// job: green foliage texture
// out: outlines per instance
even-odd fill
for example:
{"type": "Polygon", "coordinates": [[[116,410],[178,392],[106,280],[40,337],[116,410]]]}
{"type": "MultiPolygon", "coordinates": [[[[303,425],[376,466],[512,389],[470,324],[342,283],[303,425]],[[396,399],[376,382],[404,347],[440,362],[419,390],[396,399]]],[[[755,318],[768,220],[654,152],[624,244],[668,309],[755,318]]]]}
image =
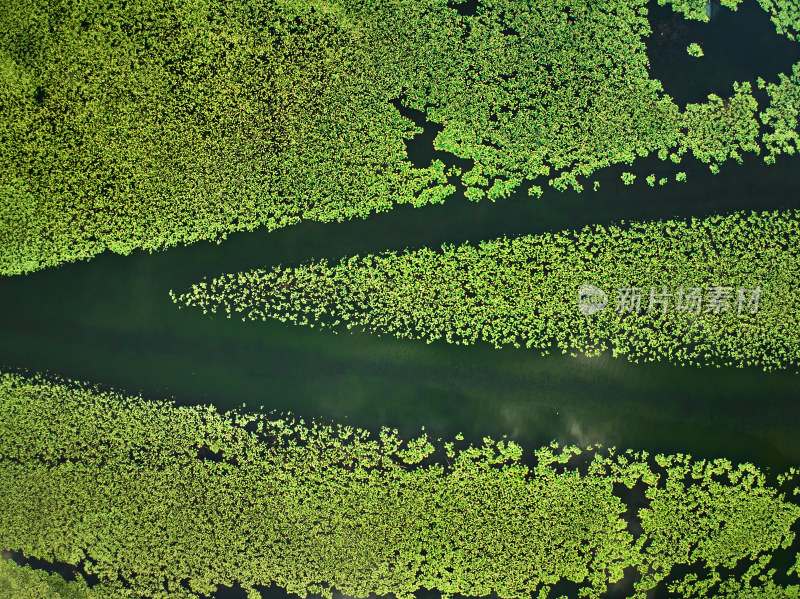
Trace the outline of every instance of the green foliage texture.
{"type": "Polygon", "coordinates": [[[82,577],[75,581],[67,582],[57,574],[49,574],[43,571],[34,569],[29,566],[20,566],[11,560],[0,556],[0,597],[7,599],[103,599],[89,588],[82,577]]]}
{"type": "MultiPolygon", "coordinates": [[[[558,190],[577,189],[598,169],[657,152],[678,159],[686,152],[719,162],[760,150],[756,103],[745,81],[730,96],[680,109],[649,74],[645,43],[650,32],[645,0],[597,2],[482,0],[475,15],[463,16],[445,0],[402,1],[308,0],[78,0],[34,0],[0,3],[0,271],[7,276],[93,256],[107,249],[124,254],[139,248],[151,251],[203,239],[222,240],[232,231],[283,227],[304,220],[333,221],[365,216],[403,204],[422,205],[442,201],[455,191],[456,176],[467,186],[466,196],[473,200],[507,197],[525,181],[536,182],[530,193],[540,196],[544,182],[558,190]],[[473,163],[464,173],[451,172],[440,160],[416,168],[407,158],[404,142],[421,131],[390,103],[395,99],[425,112],[428,120],[442,127],[434,146],[473,163]]],[[[778,112],[767,120],[781,125],[772,143],[781,148],[796,126],[788,112],[797,77],[781,79],[778,112]]],[[[789,3],[768,6],[780,23],[794,23],[789,3]]],[[[691,18],[705,4],[690,2],[672,5],[691,18]]]]}
{"type": "MultiPolygon", "coordinates": [[[[560,579],[579,584],[582,598],[599,598],[609,585],[637,575],[629,596],[644,599],[656,585],[680,585],[687,598],[700,589],[749,588],[797,592],[796,574],[788,574],[789,586],[777,587],[768,563],[773,556],[792,563],[793,524],[800,516],[800,510],[752,464],[733,465],[726,460],[698,461],[685,454],[668,456],[550,444],[523,460],[522,448],[511,441],[484,438],[481,445],[427,439],[427,435],[405,442],[386,427],[376,436],[352,427],[305,423],[292,417],[215,411],[212,406],[176,407],[173,403],[132,398],[64,382],[2,374],[0,384],[0,547],[41,559],[79,565],[99,577],[90,594],[105,598],[193,598],[237,583],[257,597],[255,586],[273,583],[304,598],[310,591],[330,597],[333,589],[356,598],[389,594],[408,599],[420,588],[439,590],[444,595],[482,596],[494,592],[502,599],[544,597],[560,579]],[[619,494],[629,488],[641,496],[640,510],[630,510],[619,494]],[[688,564],[700,565],[702,577],[680,575],[688,564]],[[754,561],[745,574],[732,575],[734,567],[754,561]]],[[[1,567],[7,580],[46,578],[6,564],[1,567]]],[[[781,488],[792,488],[794,470],[781,477],[781,488]]]]}
{"type": "Polygon", "coordinates": [[[797,0],[758,0],[762,8],[770,14],[771,21],[775,24],[777,32],[784,35],[793,40],[797,40],[797,36],[800,35],[800,2],[797,0]]]}
{"type": "Polygon", "coordinates": [[[694,42],[692,42],[687,48],[688,54],[694,57],[702,57],[704,54],[702,49],[700,45],[694,42]]]}
{"type": "MultiPolygon", "coordinates": [[[[662,6],[669,4],[675,11],[683,14],[686,19],[708,21],[707,5],[710,0],[658,0],[658,4],[662,6]]],[[[721,5],[730,9],[736,11],[742,0],[720,0],[721,5]]]]}
{"type": "Polygon", "coordinates": [[[800,264],[796,249],[800,243],[800,211],[717,215],[701,220],[587,226],[581,231],[497,239],[476,245],[443,245],[440,251],[427,248],[345,258],[337,265],[328,265],[326,261],[225,275],[197,284],[172,300],[207,312],[260,320],[270,317],[298,324],[339,328],[356,326],[401,337],[469,344],[482,340],[498,347],[511,344],[548,350],[553,347],[596,355],[608,348],[635,361],[665,359],[679,364],[754,365],[766,369],[800,367],[800,279],[800,264]],[[608,294],[608,308],[595,314],[583,315],[578,308],[578,289],[585,284],[593,284],[608,294]],[[642,297],[639,314],[617,304],[617,291],[638,286],[642,297]],[[678,311],[677,293],[701,288],[701,307],[678,311]],[[707,296],[713,287],[729,287],[727,305],[715,308],[707,296]],[[657,303],[648,315],[651,289],[657,294],[671,294],[666,306],[657,303]],[[749,291],[743,294],[740,313],[738,302],[739,288],[751,290],[762,289],[757,308],[749,291]]]}

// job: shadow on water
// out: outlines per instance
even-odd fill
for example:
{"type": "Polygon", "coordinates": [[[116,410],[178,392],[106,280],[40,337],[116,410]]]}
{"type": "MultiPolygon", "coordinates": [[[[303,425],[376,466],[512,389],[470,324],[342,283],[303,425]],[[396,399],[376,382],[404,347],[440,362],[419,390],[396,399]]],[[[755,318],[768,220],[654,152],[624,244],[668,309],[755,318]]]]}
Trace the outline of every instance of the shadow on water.
{"type": "Polygon", "coordinates": [[[646,42],[652,77],[661,80],[666,94],[670,95],[682,110],[687,103],[703,103],[711,92],[723,98],[733,95],[733,82],[750,81],[755,89],[756,78],[760,76],[768,82],[778,82],[778,73],[790,73],[794,64],[800,61],[800,45],[777,33],[768,13],[763,10],[756,0],[744,0],[735,11],[722,7],[715,1],[711,19],[706,23],[687,19],[669,6],[659,6],[655,0],[647,4],[652,33],[646,42]],[[704,57],[696,58],[689,55],[685,49],[691,42],[697,42],[703,49],[704,57]]]}

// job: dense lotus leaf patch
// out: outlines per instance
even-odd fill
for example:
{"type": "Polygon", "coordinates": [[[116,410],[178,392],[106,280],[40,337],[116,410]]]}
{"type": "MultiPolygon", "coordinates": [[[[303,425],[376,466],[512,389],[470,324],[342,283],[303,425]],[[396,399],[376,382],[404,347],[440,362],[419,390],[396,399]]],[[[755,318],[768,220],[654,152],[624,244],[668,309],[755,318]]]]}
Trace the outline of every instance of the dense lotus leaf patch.
{"type": "MultiPolygon", "coordinates": [[[[757,562],[737,584],[774,585],[767,563],[771,556],[792,551],[792,526],[800,512],[781,489],[793,489],[795,470],[783,474],[776,489],[751,463],[734,466],[725,460],[699,461],[684,455],[668,456],[550,444],[523,460],[523,448],[511,441],[484,438],[482,445],[465,444],[461,435],[443,444],[424,435],[404,442],[395,431],[384,428],[376,436],[352,427],[304,423],[290,415],[219,413],[209,406],[176,407],[173,403],[126,397],[75,384],[3,373],[0,386],[0,546],[35,558],[77,565],[98,578],[86,598],[194,598],[237,583],[257,597],[254,586],[275,584],[305,598],[308,592],[331,596],[332,589],[360,599],[372,593],[410,599],[420,587],[439,591],[444,595],[482,596],[493,592],[502,598],[543,597],[560,580],[576,582],[585,598],[599,598],[609,586],[638,571],[630,596],[643,599],[681,564],[699,564],[708,575],[680,582],[690,598],[693,588],[712,589],[733,568],[757,555],[757,562]],[[646,508],[631,514],[616,490],[642,486],[646,508]]],[[[5,563],[15,579],[32,574],[5,563]]],[[[791,571],[787,591],[798,590],[791,571]]]]}
{"type": "Polygon", "coordinates": [[[797,129],[800,110],[800,64],[795,64],[791,76],[780,74],[779,84],[766,83],[762,80],[758,81],[759,86],[766,89],[771,98],[770,106],[760,116],[762,122],[773,130],[764,133],[763,141],[770,154],[764,158],[768,162],[774,162],[776,155],[783,153],[794,155],[800,148],[800,137],[797,129]]]}
{"type": "Polygon", "coordinates": [[[4,77],[0,103],[0,248],[0,272],[11,274],[67,260],[87,258],[107,248],[125,254],[139,247],[150,250],[201,239],[223,239],[227,232],[265,226],[272,229],[297,222],[301,218],[339,219],[383,210],[398,202],[407,202],[444,176],[437,167],[415,169],[406,159],[403,139],[412,135],[415,127],[385,100],[396,94],[397,85],[387,80],[370,48],[384,48],[356,14],[346,14],[333,2],[330,9],[314,10],[309,3],[174,1],[148,0],[109,3],[90,0],[67,4],[44,1],[6,4],[0,12],[0,76],[4,77]]]}
{"type": "MultiPolygon", "coordinates": [[[[791,550],[792,526],[800,512],[754,465],[692,460],[688,455],[662,456],[551,444],[524,461],[520,445],[485,438],[480,446],[466,445],[460,435],[443,445],[425,435],[405,442],[386,427],[376,436],[351,427],[304,423],[290,415],[219,413],[209,406],[177,407],[171,402],[147,401],[64,382],[2,374],[0,390],[0,546],[31,557],[81,566],[99,580],[85,597],[194,598],[237,583],[257,597],[255,586],[273,583],[303,597],[312,592],[330,597],[333,589],[360,599],[371,593],[409,599],[421,588],[475,597],[495,592],[500,598],[544,597],[560,579],[578,583],[583,597],[596,598],[628,572],[640,572],[631,595],[642,599],[680,564],[698,564],[710,572],[703,580],[683,580],[685,589],[713,587],[728,570],[754,555],[761,561],[747,571],[773,585],[764,557],[791,550]],[[614,487],[632,489],[643,484],[648,506],[631,515],[614,487]],[[642,532],[629,532],[632,523],[642,532]]],[[[794,469],[780,477],[781,488],[793,488],[794,469]]],[[[15,579],[32,574],[5,563],[15,579]]]]}
{"type": "Polygon", "coordinates": [[[581,231],[495,239],[477,245],[443,245],[440,251],[428,249],[344,258],[337,266],[326,261],[225,275],[196,284],[179,296],[171,292],[174,302],[206,311],[259,320],[278,318],[285,322],[338,329],[355,326],[400,337],[468,344],[483,340],[497,347],[508,345],[581,352],[594,356],[607,349],[636,361],[665,359],[678,364],[755,365],[766,369],[800,367],[800,256],[800,211],[719,215],[699,220],[588,226],[581,231]],[[580,310],[578,293],[583,284],[594,285],[607,295],[605,308],[587,315],[580,310]]]}
{"type": "MultiPolygon", "coordinates": [[[[645,43],[650,32],[645,0],[580,3],[548,0],[531,4],[508,0],[482,0],[474,14],[463,15],[447,0],[401,1],[233,0],[229,2],[154,0],[57,2],[36,0],[4,4],[0,17],[0,274],[16,274],[112,251],[154,250],[202,239],[223,240],[231,231],[280,228],[303,220],[334,221],[372,214],[406,202],[418,206],[442,201],[454,191],[459,176],[471,200],[504,198],[529,180],[531,194],[540,195],[545,187],[580,190],[597,169],[655,153],[678,162],[685,152],[719,162],[758,151],[762,125],[772,136],[766,146],[783,150],[796,129],[790,108],[797,78],[782,78],[768,124],[760,123],[748,81],[736,86],[729,98],[714,97],[683,112],[649,75],[645,43]],[[391,104],[399,97],[407,107],[425,110],[427,120],[442,127],[434,146],[474,164],[462,173],[449,169],[439,160],[418,169],[407,159],[404,141],[421,131],[391,104]]],[[[787,31],[797,19],[790,3],[764,4],[787,31]]],[[[705,9],[703,2],[674,3],[674,7],[693,19],[705,9]]]]}
{"type": "Polygon", "coordinates": [[[11,560],[0,556],[0,597],[18,599],[103,599],[103,597],[91,590],[79,574],[76,581],[67,582],[59,574],[49,574],[43,571],[34,569],[29,566],[20,566],[11,560]]]}

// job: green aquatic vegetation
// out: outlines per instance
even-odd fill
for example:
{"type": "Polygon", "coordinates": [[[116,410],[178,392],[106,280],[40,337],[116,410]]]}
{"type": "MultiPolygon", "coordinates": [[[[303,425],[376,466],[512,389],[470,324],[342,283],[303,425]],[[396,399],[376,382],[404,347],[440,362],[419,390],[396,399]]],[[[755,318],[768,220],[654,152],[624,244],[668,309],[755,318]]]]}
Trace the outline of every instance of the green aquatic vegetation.
{"type": "Polygon", "coordinates": [[[776,572],[774,568],[764,574],[770,556],[764,556],[752,567],[747,569],[744,576],[726,576],[716,575],[710,578],[700,578],[694,574],[686,575],[683,580],[669,586],[672,596],[684,599],[797,599],[800,595],[800,585],[794,584],[783,586],[775,582],[772,578],[776,572]]]}
{"type": "Polygon", "coordinates": [[[440,165],[415,169],[406,158],[404,140],[418,130],[387,101],[398,95],[400,82],[390,81],[387,63],[375,59],[387,46],[356,12],[335,1],[316,11],[314,3],[234,1],[223,6],[192,0],[175,7],[171,1],[143,0],[110,4],[87,0],[64,6],[44,0],[5,6],[0,13],[0,75],[4,81],[0,103],[0,273],[13,274],[92,256],[106,249],[125,254],[137,248],[153,250],[203,239],[223,240],[229,231],[284,227],[304,219],[339,220],[385,210],[397,203],[439,202],[447,182],[440,165]]]}
{"type": "Polygon", "coordinates": [[[79,573],[76,581],[67,582],[59,574],[52,574],[26,566],[20,566],[11,560],[0,556],[0,597],[18,599],[104,599],[89,588],[79,573]]]}
{"type": "Polygon", "coordinates": [[[170,292],[176,304],[253,320],[277,318],[284,322],[338,329],[355,327],[405,338],[468,344],[483,341],[498,347],[510,345],[548,350],[554,346],[561,350],[596,355],[607,350],[635,361],[669,360],[675,364],[757,366],[766,369],[800,367],[800,351],[798,234],[800,212],[741,213],[697,219],[591,227],[580,230],[484,241],[477,245],[443,245],[441,250],[428,249],[350,257],[333,266],[326,261],[225,275],[195,284],[181,295],[170,292]],[[585,284],[593,284],[606,294],[606,309],[587,315],[579,311],[578,291],[585,284]]]}
{"type": "MultiPolygon", "coordinates": [[[[753,466],[691,460],[688,456],[667,456],[551,444],[525,457],[523,448],[512,441],[484,438],[481,444],[469,444],[459,435],[444,444],[426,435],[404,442],[396,430],[384,428],[376,435],[349,426],[308,423],[289,414],[219,413],[212,406],[178,407],[170,401],[147,401],[68,382],[1,374],[0,383],[0,546],[32,557],[82,566],[99,580],[88,592],[71,597],[195,599],[222,586],[240,585],[256,598],[255,586],[274,584],[304,598],[311,592],[330,598],[334,590],[356,598],[390,594],[406,599],[422,588],[450,596],[544,597],[558,581],[573,581],[586,599],[597,599],[630,568],[644,573],[633,597],[644,599],[675,567],[696,562],[714,570],[789,548],[800,509],[764,481],[764,475],[753,466]],[[614,488],[644,486],[644,508],[631,513],[614,488]]],[[[0,564],[16,581],[21,576],[58,585],[44,574],[0,564]]],[[[750,577],[771,575],[761,562],[750,577]]]]}
{"type": "MultiPolygon", "coordinates": [[[[780,540],[775,531],[785,530],[795,518],[792,505],[786,504],[787,510],[774,504],[775,491],[766,485],[764,475],[749,463],[733,470],[726,460],[692,462],[689,456],[657,457],[659,465],[668,469],[668,477],[664,488],[649,487],[646,494],[651,504],[639,512],[643,528],[651,542],[647,549],[654,556],[637,587],[645,591],[666,575],[651,566],[664,559],[667,563],[702,564],[708,571],[705,581],[693,581],[691,586],[703,589],[699,595],[683,592],[687,596],[704,596],[725,569],[733,569],[744,553],[749,552],[745,545],[766,547],[772,542],[771,551],[790,546],[794,533],[780,540]]],[[[739,577],[739,583],[746,582],[760,572],[761,568],[754,568],[747,577],[739,577]]],[[[747,554],[754,559],[760,558],[758,549],[747,554]]]]}
{"type": "MultiPolygon", "coordinates": [[[[662,6],[668,4],[672,5],[673,10],[682,13],[686,19],[708,21],[709,18],[707,10],[708,0],[658,0],[658,4],[662,6]]],[[[732,10],[736,11],[742,0],[720,0],[721,6],[726,7],[732,10]]]]}
{"type": "Polygon", "coordinates": [[[655,184],[655,176],[654,174],[650,174],[646,179],[647,184],[652,188],[655,184]]]}
{"type": "MultiPolygon", "coordinates": [[[[523,449],[512,441],[484,439],[482,445],[465,444],[461,435],[443,445],[425,435],[404,443],[396,431],[384,428],[374,437],[361,428],[307,423],[290,415],[219,413],[209,406],[177,407],[172,403],[127,397],[79,385],[3,374],[0,383],[0,545],[42,559],[84,565],[100,582],[80,597],[196,598],[220,585],[239,584],[257,598],[254,586],[275,584],[305,598],[309,592],[330,597],[333,590],[356,597],[391,594],[408,599],[421,588],[474,597],[494,592],[502,598],[543,597],[559,579],[577,582],[583,597],[598,598],[631,567],[644,573],[635,597],[643,599],[676,566],[699,563],[713,570],[788,548],[800,509],[764,482],[764,475],[751,465],[693,461],[687,456],[666,456],[550,444],[523,461],[523,449]],[[632,515],[613,489],[620,484],[630,489],[644,483],[647,506],[632,515]],[[583,471],[572,461],[580,454],[590,459],[583,471]],[[628,531],[630,519],[643,531],[634,535],[628,531]]],[[[49,580],[46,575],[4,565],[16,576],[49,580]]],[[[747,571],[765,577],[766,563],[747,571]]],[[[697,584],[684,581],[688,597],[697,584]]]]}
{"type": "Polygon", "coordinates": [[[800,595],[800,586],[796,585],[791,585],[783,587],[770,580],[756,586],[744,586],[732,578],[728,578],[720,587],[719,591],[711,599],[797,599],[800,595]]]}
{"type": "Polygon", "coordinates": [[[770,18],[779,34],[785,35],[792,40],[797,40],[800,33],[800,4],[795,0],[759,0],[759,3],[764,10],[770,14],[770,18]]]}
{"type": "Polygon", "coordinates": [[[800,110],[800,63],[794,65],[791,76],[780,74],[778,84],[770,83],[766,84],[762,83],[770,97],[770,105],[760,116],[764,125],[771,128],[773,132],[768,132],[763,135],[763,140],[770,154],[764,158],[768,162],[774,162],[776,155],[783,153],[793,155],[800,147],[800,140],[797,129],[800,110]]]}
{"type": "Polygon", "coordinates": [[[636,177],[637,176],[633,174],[628,172],[623,172],[621,176],[622,181],[625,185],[629,185],[633,184],[634,181],[636,177]]]}
{"type": "Polygon", "coordinates": [[[677,151],[678,158],[689,150],[698,159],[706,163],[710,161],[723,162],[732,158],[741,164],[742,160],[741,152],[760,152],[758,141],[759,130],[756,115],[758,104],[752,94],[752,89],[749,81],[741,84],[734,84],[734,95],[726,100],[714,94],[708,95],[708,102],[703,104],[688,104],[684,115],[685,125],[691,132],[681,142],[677,151]]]}
{"type": "Polygon", "coordinates": [[[694,57],[700,57],[704,56],[703,50],[699,44],[692,42],[687,48],[687,53],[694,57]]]}
{"type": "MultiPolygon", "coordinates": [[[[656,153],[677,161],[684,152],[719,162],[760,150],[754,101],[745,85],[728,99],[715,98],[682,111],[650,76],[645,44],[650,31],[645,0],[616,0],[605,3],[482,1],[475,15],[463,16],[445,0],[365,2],[293,0],[233,0],[222,6],[191,0],[176,7],[168,0],[135,0],[112,4],[83,0],[65,6],[45,0],[8,4],[0,15],[0,274],[17,274],[93,256],[105,250],[126,254],[140,248],[151,251],[205,239],[221,241],[231,232],[265,227],[269,231],[305,220],[328,222],[367,216],[403,203],[418,206],[445,201],[461,178],[469,200],[506,198],[528,180],[531,195],[542,196],[545,183],[557,190],[581,190],[597,170],[656,153]],[[434,147],[474,163],[467,170],[449,169],[439,160],[417,167],[408,160],[404,142],[422,131],[390,104],[394,100],[424,111],[429,122],[442,126],[434,147]]],[[[767,120],[780,124],[776,148],[790,133],[790,81],[767,120]]],[[[689,16],[702,11],[703,3],[682,1],[673,6],[689,16]]]]}

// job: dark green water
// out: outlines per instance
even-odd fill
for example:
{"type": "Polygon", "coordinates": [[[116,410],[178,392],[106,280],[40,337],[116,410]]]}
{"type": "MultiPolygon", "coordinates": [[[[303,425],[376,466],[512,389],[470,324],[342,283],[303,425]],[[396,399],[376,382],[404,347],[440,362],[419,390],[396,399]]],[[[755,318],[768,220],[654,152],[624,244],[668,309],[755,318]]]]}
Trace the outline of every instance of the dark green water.
{"type": "MultiPolygon", "coordinates": [[[[800,208],[800,157],[779,159],[776,165],[766,167],[759,157],[747,154],[744,165],[724,164],[719,175],[711,175],[706,166],[686,159],[680,167],[647,160],[636,162],[637,184],[623,187],[619,167],[602,173],[600,192],[547,192],[540,200],[523,196],[475,204],[459,196],[423,209],[404,207],[363,220],[334,224],[307,223],[280,231],[234,234],[221,244],[202,243],[153,254],[138,252],[126,257],[107,253],[94,259],[18,277],[0,279],[0,367],[79,379],[150,398],[174,398],[180,404],[213,403],[223,410],[246,403],[248,408],[293,412],[305,418],[341,421],[376,431],[383,425],[399,428],[403,435],[415,435],[422,426],[439,437],[451,437],[460,431],[473,440],[506,434],[531,450],[551,441],[612,446],[752,462],[774,473],[800,463],[800,376],[791,372],[765,373],[758,369],[676,367],[665,363],[635,364],[608,356],[581,359],[513,348],[498,350],[483,344],[469,347],[404,341],[361,333],[336,334],[274,322],[254,323],[178,309],[169,299],[169,289],[182,290],[205,276],[322,258],[336,261],[342,256],[536,233],[623,221],[697,217],[734,211],[800,208]],[[689,181],[651,189],[642,181],[649,172],[671,174],[684,169],[689,181]]],[[[775,78],[800,58],[800,44],[786,46],[755,2],[746,3],[735,16],[723,9],[710,25],[685,24],[668,9],[654,8],[654,32],[679,30],[670,52],[650,52],[654,73],[679,103],[702,100],[711,90],[725,97],[734,79],[775,78]],[[749,47],[754,63],[725,62],[723,38],[730,47],[749,47]],[[701,66],[685,53],[682,35],[702,44],[707,56],[701,66]],[[745,22],[757,40],[770,30],[772,46],[730,35],[745,22]]],[[[420,144],[411,151],[422,157],[433,149],[420,144]]]]}
{"type": "Polygon", "coordinates": [[[199,311],[177,308],[168,296],[207,275],[326,257],[334,261],[343,255],[512,235],[634,219],[700,216],[733,209],[798,207],[798,159],[786,159],[772,165],[728,166],[718,175],[690,174],[691,184],[672,184],[656,190],[604,181],[600,192],[569,193],[475,204],[458,198],[424,209],[404,207],[363,220],[337,224],[307,223],[280,231],[235,234],[221,244],[202,243],[153,254],[139,251],[127,257],[106,253],[90,261],[0,280],[0,362],[3,368],[24,368],[97,383],[152,398],[173,397],[182,404],[213,403],[224,409],[240,405],[292,411],[304,417],[342,420],[374,430],[385,424],[412,435],[422,426],[445,437],[461,431],[475,438],[507,434],[530,449],[552,439],[746,460],[777,467],[800,462],[800,376],[752,369],[675,367],[666,363],[634,364],[609,357],[577,358],[512,348],[497,350],[485,344],[467,347],[406,341],[360,333],[333,333],[271,321],[261,323],[205,316],[199,311]]]}

